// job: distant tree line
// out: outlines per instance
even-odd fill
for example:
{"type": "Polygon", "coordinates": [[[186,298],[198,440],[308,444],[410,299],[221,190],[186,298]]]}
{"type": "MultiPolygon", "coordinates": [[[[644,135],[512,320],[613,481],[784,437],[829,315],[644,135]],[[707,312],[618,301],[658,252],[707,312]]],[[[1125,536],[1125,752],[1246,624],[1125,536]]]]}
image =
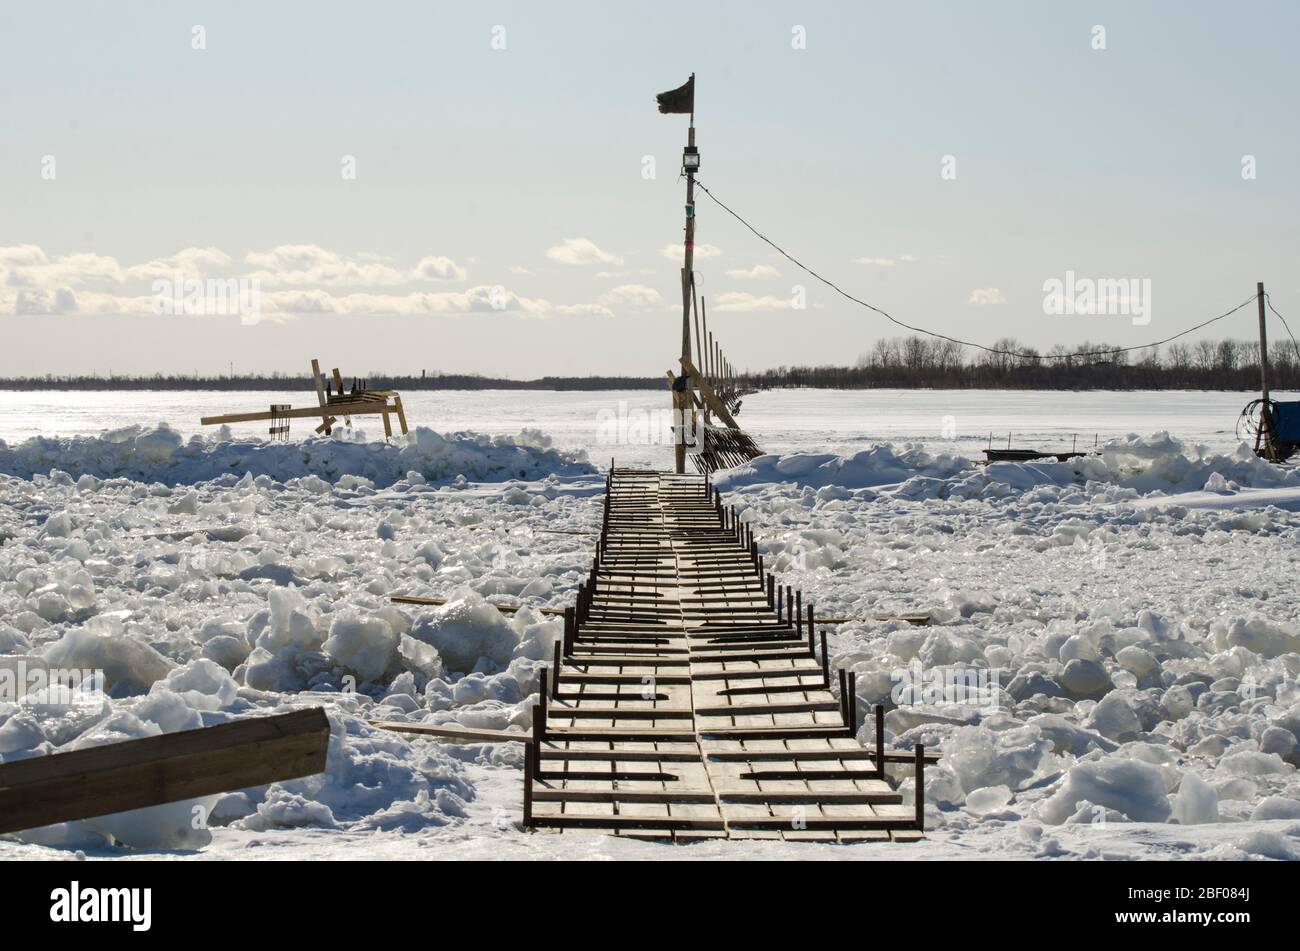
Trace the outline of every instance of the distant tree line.
{"type": "MultiPolygon", "coordinates": [[[[1161,389],[1255,390],[1260,384],[1258,343],[1245,340],[1203,340],[1129,352],[1110,344],[1085,342],[1071,348],[1059,344],[1042,354],[1010,337],[995,341],[993,354],[941,339],[914,335],[880,339],[851,366],[785,366],[740,375],[738,383],[749,388],[815,387],[830,388],[898,388],[1161,389]]],[[[0,390],[236,390],[313,391],[314,385],[308,375],[279,373],[215,376],[154,374],[150,376],[53,375],[0,378],[0,390]]],[[[518,380],[467,374],[396,375],[373,373],[360,379],[367,387],[402,391],[490,389],[580,391],[665,388],[664,377],[583,376],[518,380]]],[[[1290,339],[1271,343],[1269,364],[1272,385],[1279,390],[1300,390],[1300,353],[1290,339]]],[[[357,378],[344,377],[345,388],[351,389],[357,378]]]]}
{"type": "MultiPolygon", "coordinates": [[[[62,390],[231,390],[314,391],[314,384],[309,375],[277,372],[265,375],[211,376],[159,374],[142,376],[58,375],[0,378],[0,389],[17,390],[57,389],[62,390]]],[[[569,377],[550,376],[532,380],[516,380],[469,374],[392,375],[375,373],[361,378],[344,377],[344,387],[349,390],[359,380],[368,388],[404,391],[427,390],[482,390],[487,389],[580,391],[634,389],[665,389],[663,377],[629,377],[607,376],[569,377]]]]}
{"type": "MultiPolygon", "coordinates": [[[[1011,353],[992,353],[971,349],[951,341],[914,335],[877,340],[871,350],[862,354],[854,366],[785,366],[762,372],[744,374],[742,383],[754,388],[803,387],[854,388],[1167,389],[1256,390],[1260,388],[1259,343],[1245,340],[1204,340],[1127,352],[1112,344],[1085,342],[1073,347],[1058,345],[1042,354],[1010,337],[998,340],[991,348],[1011,353]]],[[[1300,355],[1291,339],[1272,343],[1269,349],[1270,380],[1276,390],[1300,389],[1300,355]]]]}

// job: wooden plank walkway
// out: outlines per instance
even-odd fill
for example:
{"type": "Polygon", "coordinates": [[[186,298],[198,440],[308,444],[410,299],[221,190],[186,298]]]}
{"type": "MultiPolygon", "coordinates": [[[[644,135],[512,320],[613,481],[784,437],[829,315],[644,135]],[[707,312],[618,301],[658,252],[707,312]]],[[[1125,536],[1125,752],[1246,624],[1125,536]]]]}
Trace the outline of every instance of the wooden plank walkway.
{"type": "Polygon", "coordinates": [[[753,536],[700,478],[617,468],[609,473],[603,526],[589,577],[565,617],[565,634],[550,672],[544,672],[543,701],[536,709],[525,775],[525,824],[552,830],[586,830],[687,841],[702,838],[737,838],[908,841],[922,837],[922,814],[895,791],[885,775],[885,762],[914,761],[923,784],[924,750],[911,755],[864,749],[855,739],[856,711],[850,676],[839,672],[840,701],[833,692],[822,633],[820,660],[810,618],[789,588],[782,594],[764,570],[753,536]]]}

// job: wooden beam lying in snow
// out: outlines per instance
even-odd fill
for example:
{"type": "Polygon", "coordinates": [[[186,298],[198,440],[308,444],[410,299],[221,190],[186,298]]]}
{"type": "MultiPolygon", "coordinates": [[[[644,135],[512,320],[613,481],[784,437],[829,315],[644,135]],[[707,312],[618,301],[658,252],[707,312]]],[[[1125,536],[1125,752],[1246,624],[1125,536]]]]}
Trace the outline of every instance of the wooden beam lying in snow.
{"type": "MultiPolygon", "coordinates": [[[[440,606],[448,603],[448,599],[411,596],[399,596],[390,596],[390,601],[397,603],[419,605],[440,606]]],[[[531,606],[523,605],[493,604],[501,613],[515,613],[524,608],[531,606]]],[[[542,614],[560,616],[564,614],[564,609],[540,607],[534,607],[533,609],[542,614]]]]}
{"type": "Polygon", "coordinates": [[[323,772],[331,728],[322,708],[316,707],[279,715],[249,718],[215,726],[36,757],[0,765],[0,834],[205,796],[323,772]]]}
{"type": "Polygon", "coordinates": [[[814,620],[820,624],[840,624],[853,622],[876,621],[891,621],[895,620],[902,621],[915,625],[930,625],[931,617],[927,614],[904,614],[900,615],[882,614],[881,615],[861,616],[818,617],[814,620]]]}
{"type": "Polygon", "coordinates": [[[532,739],[531,733],[471,728],[452,724],[438,725],[388,721],[368,721],[369,725],[381,729],[452,742],[463,743],[527,742],[532,739]]]}

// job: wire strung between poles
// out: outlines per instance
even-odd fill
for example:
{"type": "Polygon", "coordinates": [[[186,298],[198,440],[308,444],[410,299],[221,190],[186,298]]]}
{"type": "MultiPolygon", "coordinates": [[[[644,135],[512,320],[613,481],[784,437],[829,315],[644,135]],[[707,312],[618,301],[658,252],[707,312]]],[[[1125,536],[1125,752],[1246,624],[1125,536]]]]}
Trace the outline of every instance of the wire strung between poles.
{"type": "Polygon", "coordinates": [[[1266,293],[1265,298],[1268,307],[1273,313],[1281,321],[1291,340],[1296,351],[1297,359],[1300,360],[1300,343],[1297,343],[1295,336],[1291,331],[1285,318],[1277,310],[1272,304],[1270,295],[1266,293]]]}
{"type": "Polygon", "coordinates": [[[1103,350],[1083,351],[1064,354],[1042,354],[996,348],[957,338],[906,323],[881,308],[855,297],[804,264],[753,226],[745,219],[716,197],[697,177],[694,185],[705,193],[712,201],[742,224],[751,232],[799,268],[847,299],[880,315],[896,325],[912,332],[944,340],[991,354],[1014,357],[1024,360],[1064,360],[1086,357],[1108,356],[1156,347],[1173,341],[1235,314],[1257,299],[1257,295],[1253,294],[1232,309],[1164,339],[1140,345],[1125,347],[1109,347],[1103,350]]]}

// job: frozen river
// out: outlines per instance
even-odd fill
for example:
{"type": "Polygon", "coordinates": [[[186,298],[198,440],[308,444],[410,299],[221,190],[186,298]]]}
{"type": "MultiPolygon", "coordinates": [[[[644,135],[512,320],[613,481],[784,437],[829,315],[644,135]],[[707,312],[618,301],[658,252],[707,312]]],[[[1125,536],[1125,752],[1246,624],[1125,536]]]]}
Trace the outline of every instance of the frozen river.
{"type": "MultiPolygon", "coordinates": [[[[1014,446],[1059,450],[1091,447],[1096,439],[1166,430],[1182,439],[1224,452],[1236,446],[1235,426],[1241,409],[1255,394],[1194,391],[1108,392],[961,390],[808,390],[759,392],[746,398],[739,419],[763,449],[776,452],[811,450],[853,451],[875,442],[918,442],[976,457],[989,444],[1005,446],[1009,432],[1014,446]]],[[[514,435],[527,427],[548,433],[558,448],[584,448],[594,461],[663,467],[671,461],[667,394],[656,390],[575,392],[488,390],[484,391],[414,391],[403,396],[410,426],[426,426],[440,432],[470,431],[514,435]]],[[[12,443],[36,436],[90,435],[134,423],[150,426],[163,421],[187,435],[203,431],[198,419],[203,415],[263,408],[273,403],[311,404],[312,394],[303,392],[125,391],[0,391],[0,439],[12,443]]],[[[256,436],[264,424],[245,424],[234,428],[238,435],[256,436]]],[[[374,418],[361,424],[374,437],[382,431],[374,418]]],[[[301,439],[311,428],[298,422],[292,435],[301,439]]]]}

